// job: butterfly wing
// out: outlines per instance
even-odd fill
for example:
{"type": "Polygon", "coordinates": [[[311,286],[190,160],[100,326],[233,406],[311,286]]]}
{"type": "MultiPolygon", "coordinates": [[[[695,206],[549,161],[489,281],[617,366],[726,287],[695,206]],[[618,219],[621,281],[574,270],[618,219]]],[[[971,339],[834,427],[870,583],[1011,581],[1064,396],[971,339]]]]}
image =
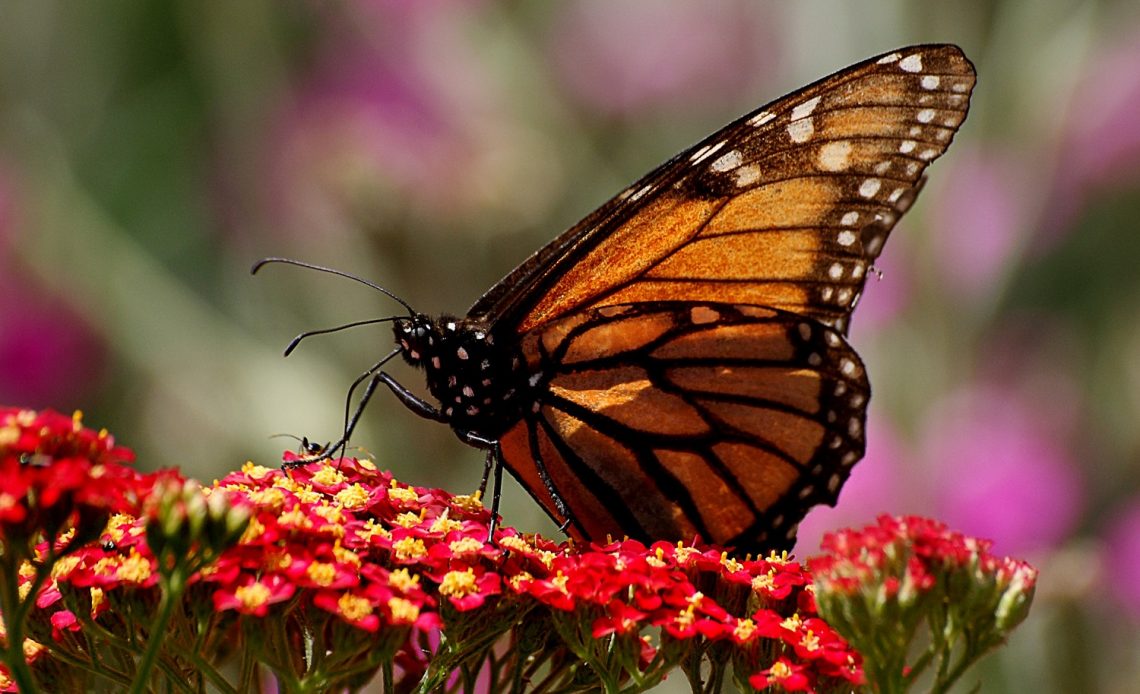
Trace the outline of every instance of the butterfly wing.
{"type": "Polygon", "coordinates": [[[568,532],[578,540],[628,536],[644,540],[700,538],[748,552],[789,546],[805,509],[819,502],[833,503],[851,467],[864,453],[863,423],[869,390],[861,360],[836,330],[809,319],[769,308],[726,304],[659,302],[590,309],[553,323],[527,338],[523,352],[542,355],[546,387],[534,410],[499,440],[505,462],[528,490],[559,523],[564,520],[539,473],[544,469],[570,513],[568,532]]]}
{"type": "Polygon", "coordinates": [[[926,45],[900,49],[843,70],[742,117],[654,170],[532,256],[480,299],[467,315],[524,334],[575,311],[643,301],[710,301],[767,306],[810,317],[845,331],[847,319],[862,289],[869,266],[879,254],[888,233],[919,192],[925,167],[944,152],[966,114],[975,78],[973,67],[956,45],[926,45]]]}

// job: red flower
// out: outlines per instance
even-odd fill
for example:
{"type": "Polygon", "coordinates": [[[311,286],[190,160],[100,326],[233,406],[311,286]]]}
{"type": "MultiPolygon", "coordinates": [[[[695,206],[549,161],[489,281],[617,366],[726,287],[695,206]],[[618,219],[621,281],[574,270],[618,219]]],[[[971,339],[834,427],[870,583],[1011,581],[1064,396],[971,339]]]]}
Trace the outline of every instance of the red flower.
{"type": "Polygon", "coordinates": [[[293,596],[296,586],[288,581],[281,575],[271,574],[259,580],[252,577],[243,578],[239,584],[220,588],[213,593],[214,608],[219,611],[234,609],[240,613],[253,615],[261,617],[266,615],[271,605],[287,600],[293,596]]]}
{"type": "Polygon", "coordinates": [[[607,607],[605,616],[599,618],[592,624],[592,637],[599,638],[613,633],[624,634],[639,630],[643,620],[647,617],[647,613],[636,609],[619,600],[613,600],[607,607]]]}
{"type": "Polygon", "coordinates": [[[778,686],[787,691],[812,691],[811,682],[805,672],[805,666],[794,663],[785,657],[780,657],[772,666],[750,677],[749,684],[760,691],[771,686],[778,686]]]}

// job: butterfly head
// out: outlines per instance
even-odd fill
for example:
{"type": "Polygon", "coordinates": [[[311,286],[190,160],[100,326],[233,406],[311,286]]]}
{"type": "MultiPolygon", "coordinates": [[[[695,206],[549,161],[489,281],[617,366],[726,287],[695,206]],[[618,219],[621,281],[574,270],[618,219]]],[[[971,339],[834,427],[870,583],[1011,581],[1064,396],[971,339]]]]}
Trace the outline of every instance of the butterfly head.
{"type": "Polygon", "coordinates": [[[394,333],[404,359],[408,364],[421,369],[436,351],[441,340],[437,326],[429,317],[423,314],[416,313],[408,317],[400,317],[393,321],[394,333]]]}

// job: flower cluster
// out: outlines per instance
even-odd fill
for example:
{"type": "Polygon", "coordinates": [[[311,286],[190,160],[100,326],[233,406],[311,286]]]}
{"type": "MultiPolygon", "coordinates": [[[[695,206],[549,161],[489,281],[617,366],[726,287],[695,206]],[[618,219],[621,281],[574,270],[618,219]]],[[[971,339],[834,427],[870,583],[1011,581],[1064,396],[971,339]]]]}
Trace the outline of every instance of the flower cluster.
{"type": "MultiPolygon", "coordinates": [[[[70,528],[60,538],[39,530],[30,554],[7,569],[21,599],[3,605],[8,642],[25,645],[5,649],[0,691],[34,691],[37,681],[57,690],[180,688],[250,691],[257,687],[257,671],[269,670],[285,691],[355,690],[378,676],[388,691],[526,690],[647,690],[679,666],[695,691],[718,691],[731,677],[743,690],[847,692],[866,683],[862,656],[849,645],[940,586],[962,593],[947,570],[968,568],[1006,587],[998,614],[1006,630],[1024,615],[1028,597],[1010,587],[1018,581],[1032,586],[1031,568],[992,559],[984,543],[966,540],[922,519],[884,520],[879,529],[833,535],[815,575],[785,554],[735,559],[721,548],[623,540],[581,547],[499,526],[490,537],[491,516],[477,497],[403,484],[367,460],[348,458],[308,462],[289,451],[284,470],[248,464],[206,488],[170,472],[145,476],[126,470],[110,476],[133,490],[113,489],[95,531],[70,528]],[[856,603],[868,590],[893,607],[867,624],[836,606],[856,603]],[[13,626],[23,623],[31,639],[13,638],[13,626]]],[[[25,413],[22,422],[45,421],[38,444],[25,443],[18,456],[43,456],[50,469],[64,449],[58,426],[65,420],[77,440],[101,442],[74,455],[91,466],[83,498],[103,486],[107,466],[131,454],[59,415],[25,413]]],[[[37,499],[56,499],[29,482],[25,519],[35,516],[37,499]]]]}
{"type": "MultiPolygon", "coordinates": [[[[179,537],[177,519],[208,513],[211,499],[222,495],[248,519],[240,538],[187,578],[186,607],[173,613],[159,672],[179,672],[189,679],[221,677],[203,664],[218,663],[237,637],[245,644],[244,656],[267,666],[287,688],[357,687],[383,668],[385,680],[418,685],[421,691],[465,689],[483,671],[498,685],[540,679],[574,689],[618,688],[633,680],[648,688],[680,664],[694,681],[711,677],[794,690],[847,688],[862,681],[859,656],[816,614],[809,575],[801,564],[782,556],[737,561],[720,549],[658,543],[648,547],[630,540],[583,548],[500,527],[489,542],[490,515],[477,498],[402,484],[367,461],[348,458],[274,469],[248,464],[202,491],[207,503],[186,502],[159,483],[141,515],[117,514],[109,520],[99,542],[89,544],[56,565],[50,583],[39,593],[40,633],[55,635],[51,647],[66,662],[94,661],[78,637],[115,631],[151,633],[148,624],[130,622],[131,610],[114,614],[115,606],[150,604],[165,568],[161,547],[179,537]],[[195,634],[196,625],[210,625],[212,634],[195,634]]],[[[182,542],[178,556],[192,556],[203,548],[182,542]]]]}
{"type": "Polygon", "coordinates": [[[133,452],[116,444],[108,433],[83,427],[81,413],[68,416],[55,412],[2,407],[0,411],[0,610],[3,614],[3,647],[0,651],[0,688],[14,690],[19,682],[25,690],[30,683],[27,663],[40,659],[46,648],[39,642],[74,626],[72,615],[65,611],[45,619],[46,630],[33,635],[41,641],[25,637],[25,619],[34,606],[49,606],[59,592],[49,584],[51,570],[68,555],[80,551],[97,535],[114,513],[137,512],[153,481],[123,464],[133,461],[133,452]]]}
{"type": "Polygon", "coordinates": [[[868,678],[877,682],[895,682],[898,692],[917,681],[934,664],[934,691],[944,691],[980,656],[1003,642],[1011,630],[1026,617],[1034,593],[1037,571],[1025,562],[992,554],[990,542],[961,535],[939,522],[919,517],[881,517],[876,524],[860,530],[846,530],[826,535],[822,546],[826,554],[810,561],[820,613],[864,655],[868,678]],[[909,663],[905,660],[917,640],[926,646],[916,661],[909,663]]]}
{"type": "Polygon", "coordinates": [[[130,469],[121,466],[134,458],[130,449],[115,445],[114,440],[106,431],[94,431],[83,426],[80,412],[69,417],[49,410],[40,412],[6,407],[0,409],[0,538],[8,545],[59,534],[68,527],[99,528],[111,512],[133,508],[144,491],[138,484],[140,478],[130,469]]]}

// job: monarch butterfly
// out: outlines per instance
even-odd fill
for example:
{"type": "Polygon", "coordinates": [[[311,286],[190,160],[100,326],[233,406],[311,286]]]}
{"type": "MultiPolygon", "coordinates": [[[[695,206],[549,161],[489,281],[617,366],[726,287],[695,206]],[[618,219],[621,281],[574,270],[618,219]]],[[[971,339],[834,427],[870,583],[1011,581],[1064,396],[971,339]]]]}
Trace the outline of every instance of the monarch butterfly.
{"type": "Polygon", "coordinates": [[[917,45],[886,53],[835,73],[740,118],[648,173],[529,258],[476,301],[465,317],[423,315],[380,286],[339,271],[281,258],[258,261],[292,263],[352,277],[390,295],[409,311],[393,320],[397,347],[352,384],[369,383],[335,450],[344,443],[376,387],[382,382],[415,414],[449,424],[464,442],[487,450],[482,487],[493,469],[496,512],[503,467],[509,470],[568,535],[580,541],[622,537],[705,541],[754,552],[791,547],[798,523],[813,504],[834,502],[852,467],[862,457],[869,386],[861,359],[845,339],[849,318],[888,234],[922,188],[926,166],[943,153],[966,116],[976,73],[966,56],[954,45],[917,45]],[[427,387],[438,406],[415,395],[381,368],[396,355],[425,372],[427,387]]]}

